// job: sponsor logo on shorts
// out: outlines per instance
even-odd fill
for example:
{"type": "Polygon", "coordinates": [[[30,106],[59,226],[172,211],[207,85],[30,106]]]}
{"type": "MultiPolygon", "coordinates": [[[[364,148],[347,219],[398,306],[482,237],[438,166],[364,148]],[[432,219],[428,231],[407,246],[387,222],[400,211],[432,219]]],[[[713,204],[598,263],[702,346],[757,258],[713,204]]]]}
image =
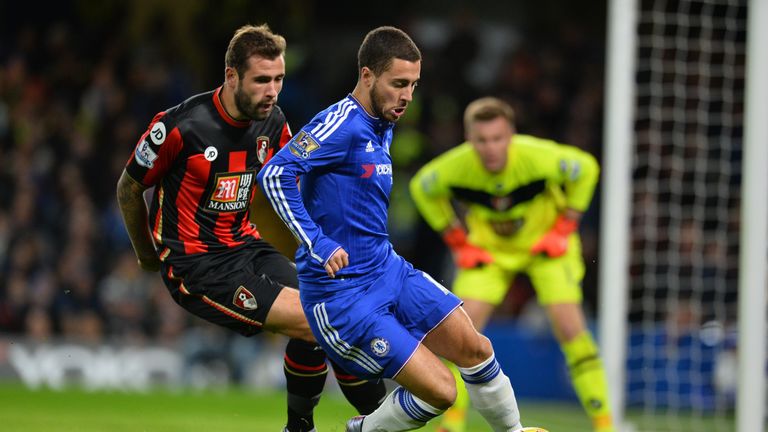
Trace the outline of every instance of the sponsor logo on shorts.
{"type": "Polygon", "coordinates": [[[386,355],[390,350],[390,343],[386,339],[379,337],[375,337],[377,338],[372,339],[370,345],[372,351],[376,356],[382,357],[386,355]]]}
{"type": "Polygon", "coordinates": [[[135,153],[135,159],[138,164],[146,168],[151,169],[153,168],[154,162],[159,156],[151,149],[149,142],[145,139],[137,147],[135,153]]]}
{"type": "Polygon", "coordinates": [[[301,131],[295,138],[290,141],[289,146],[290,151],[296,156],[305,159],[309,158],[310,154],[314,151],[320,148],[319,143],[312,137],[304,131],[301,131]]]}
{"type": "Polygon", "coordinates": [[[216,174],[213,191],[205,207],[207,210],[215,212],[239,212],[244,211],[249,207],[251,192],[255,175],[251,170],[247,172],[221,173],[216,174]]]}
{"type": "Polygon", "coordinates": [[[234,305],[242,309],[249,310],[254,310],[258,308],[257,302],[253,294],[243,286],[240,286],[237,290],[234,295],[233,302],[234,305]]]}

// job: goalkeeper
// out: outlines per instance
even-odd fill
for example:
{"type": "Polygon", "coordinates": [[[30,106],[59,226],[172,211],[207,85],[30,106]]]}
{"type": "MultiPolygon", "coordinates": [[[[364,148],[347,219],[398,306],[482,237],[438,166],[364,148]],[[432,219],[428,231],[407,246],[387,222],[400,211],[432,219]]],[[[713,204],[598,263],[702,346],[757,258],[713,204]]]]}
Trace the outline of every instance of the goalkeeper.
{"type": "MultiPolygon", "coordinates": [[[[458,270],[452,291],[464,301],[464,308],[480,331],[484,328],[495,307],[502,302],[516,274],[523,271],[529,276],[541,305],[546,309],[556,337],[565,356],[575,390],[597,432],[614,431],[610,415],[606,378],[595,341],[586,326],[582,307],[581,281],[585,272],[577,229],[581,214],[589,206],[599,174],[599,167],[593,156],[574,147],[559,144],[552,141],[515,133],[513,109],[497,98],[485,97],[470,103],[464,114],[464,126],[468,141],[446,152],[421,168],[410,183],[411,193],[419,210],[430,226],[441,234],[451,250],[458,270]],[[452,205],[452,199],[463,203],[467,209],[463,225],[452,205]]],[[[467,400],[465,389],[458,380],[459,394],[456,404],[444,416],[440,431],[459,432],[464,430],[467,400]]]]}

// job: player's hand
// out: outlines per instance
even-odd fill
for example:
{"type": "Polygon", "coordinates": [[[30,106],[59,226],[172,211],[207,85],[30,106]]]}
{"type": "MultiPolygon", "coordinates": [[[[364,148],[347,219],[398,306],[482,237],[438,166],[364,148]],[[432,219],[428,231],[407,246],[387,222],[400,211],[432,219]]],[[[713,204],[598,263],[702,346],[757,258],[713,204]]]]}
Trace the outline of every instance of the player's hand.
{"type": "Polygon", "coordinates": [[[349,262],[348,253],[342,248],[340,248],[334,252],[334,253],[325,265],[325,269],[329,277],[335,278],[336,273],[345,267],[349,266],[349,262]]]}
{"type": "Polygon", "coordinates": [[[489,263],[493,262],[493,256],[486,250],[468,242],[466,233],[462,227],[455,226],[444,231],[443,236],[444,241],[448,245],[452,252],[455,262],[457,266],[464,269],[477,268],[489,263]]]}
{"type": "Polygon", "coordinates": [[[545,253],[550,257],[558,257],[563,255],[567,251],[568,245],[568,237],[578,228],[578,221],[561,215],[558,218],[552,228],[532,247],[531,252],[534,254],[545,253]]]}
{"type": "Polygon", "coordinates": [[[138,263],[141,269],[148,272],[158,272],[160,269],[160,261],[159,257],[155,254],[145,257],[138,257],[138,263]]]}

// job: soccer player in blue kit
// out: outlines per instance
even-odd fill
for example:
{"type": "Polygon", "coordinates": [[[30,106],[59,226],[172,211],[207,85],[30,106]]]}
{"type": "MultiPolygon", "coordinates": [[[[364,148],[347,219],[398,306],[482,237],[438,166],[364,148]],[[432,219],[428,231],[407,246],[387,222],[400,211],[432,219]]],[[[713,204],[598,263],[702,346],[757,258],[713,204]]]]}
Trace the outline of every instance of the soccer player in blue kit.
{"type": "Polygon", "coordinates": [[[515,397],[509,380],[496,361],[490,341],[476,331],[457,298],[427,274],[415,269],[394,251],[387,232],[387,215],[393,173],[389,151],[395,122],[404,114],[420,78],[421,53],[408,35],[395,27],[378,27],[367,34],[358,52],[358,83],[350,95],[316,115],[258,174],[258,181],[275,210],[301,243],[296,255],[302,305],[314,335],[326,353],[350,372],[366,378],[390,378],[400,384],[372,414],[350,419],[346,431],[402,431],[418,429],[452,405],[456,396],[456,383],[448,368],[441,362],[440,356],[458,365],[473,404],[495,431],[536,431],[541,429],[522,427],[515,397]]]}

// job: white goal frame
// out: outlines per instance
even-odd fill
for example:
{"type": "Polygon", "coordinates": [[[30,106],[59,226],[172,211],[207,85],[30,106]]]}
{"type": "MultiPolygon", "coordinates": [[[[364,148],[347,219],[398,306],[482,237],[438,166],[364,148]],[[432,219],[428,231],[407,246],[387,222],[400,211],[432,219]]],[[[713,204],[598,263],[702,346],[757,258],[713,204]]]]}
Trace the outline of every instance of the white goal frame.
{"type": "MultiPolygon", "coordinates": [[[[610,386],[614,415],[618,426],[624,423],[625,367],[627,358],[630,232],[632,156],[634,149],[633,127],[635,96],[634,91],[637,47],[637,0],[610,0],[608,6],[603,171],[601,203],[601,222],[599,280],[599,327],[600,342],[610,386]]],[[[750,0],[748,6],[744,141],[743,147],[738,320],[739,339],[738,384],[735,431],[756,431],[755,425],[764,425],[766,382],[765,378],[768,288],[768,201],[768,41],[768,0],[750,0]]]]}

